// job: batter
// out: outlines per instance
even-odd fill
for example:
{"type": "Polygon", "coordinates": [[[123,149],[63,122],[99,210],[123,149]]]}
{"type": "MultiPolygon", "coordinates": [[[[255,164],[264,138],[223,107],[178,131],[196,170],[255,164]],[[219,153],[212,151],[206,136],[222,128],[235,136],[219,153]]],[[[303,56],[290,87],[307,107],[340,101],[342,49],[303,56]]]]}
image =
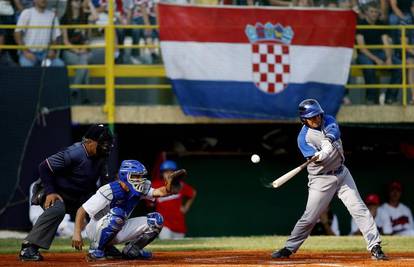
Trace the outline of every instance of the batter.
{"type": "Polygon", "coordinates": [[[374,220],[365,204],[362,200],[350,172],[344,164],[344,156],[339,128],[335,120],[332,116],[326,115],[317,101],[313,99],[309,99],[302,101],[299,105],[299,115],[302,122],[303,126],[298,136],[298,146],[304,157],[308,159],[318,156],[318,160],[308,165],[309,191],[307,203],[305,212],[296,224],[287,241],[285,247],[272,253],[272,258],[288,258],[291,254],[296,252],[309,235],[311,231],[321,214],[328,206],[335,194],[340,198],[356,222],[367,244],[367,248],[371,253],[373,259],[380,260],[386,260],[387,258],[383,252],[380,245],[381,241],[380,235],[374,220]]]}

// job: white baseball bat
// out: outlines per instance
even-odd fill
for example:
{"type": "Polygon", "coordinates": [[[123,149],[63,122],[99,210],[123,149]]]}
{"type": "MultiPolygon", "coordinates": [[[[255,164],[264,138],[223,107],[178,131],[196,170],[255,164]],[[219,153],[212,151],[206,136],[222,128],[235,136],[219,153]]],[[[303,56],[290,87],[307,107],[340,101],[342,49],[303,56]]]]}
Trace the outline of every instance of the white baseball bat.
{"type": "Polygon", "coordinates": [[[300,172],[309,164],[317,160],[318,158],[318,156],[316,156],[305,162],[299,166],[295,168],[283,175],[278,178],[272,182],[273,189],[274,188],[278,188],[288,181],[300,172]]]}

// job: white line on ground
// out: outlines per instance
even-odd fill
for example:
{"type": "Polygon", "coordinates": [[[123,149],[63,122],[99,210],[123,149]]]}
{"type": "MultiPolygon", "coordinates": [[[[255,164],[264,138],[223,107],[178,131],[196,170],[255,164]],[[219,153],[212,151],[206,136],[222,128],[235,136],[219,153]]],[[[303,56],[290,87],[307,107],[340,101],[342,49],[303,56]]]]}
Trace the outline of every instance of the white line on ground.
{"type": "Polygon", "coordinates": [[[91,266],[98,267],[115,266],[127,266],[131,264],[131,262],[129,261],[118,261],[116,262],[99,263],[98,263],[90,265],[91,266]]]}

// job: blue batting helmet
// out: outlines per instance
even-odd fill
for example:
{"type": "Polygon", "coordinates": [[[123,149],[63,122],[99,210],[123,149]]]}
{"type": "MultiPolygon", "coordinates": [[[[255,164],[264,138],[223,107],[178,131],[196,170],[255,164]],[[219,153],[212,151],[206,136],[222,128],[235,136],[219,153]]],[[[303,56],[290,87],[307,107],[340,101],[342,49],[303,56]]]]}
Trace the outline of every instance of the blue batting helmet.
{"type": "Polygon", "coordinates": [[[146,193],[142,191],[147,191],[146,181],[145,175],[147,175],[147,170],[143,164],[136,160],[124,160],[121,164],[119,171],[119,179],[125,183],[133,193],[146,193]]]}
{"type": "Polygon", "coordinates": [[[317,100],[313,99],[307,99],[305,100],[304,100],[300,103],[298,108],[299,110],[299,116],[302,122],[304,119],[306,119],[314,117],[318,115],[324,114],[324,112],[317,100]]]}
{"type": "Polygon", "coordinates": [[[178,169],[176,162],[171,160],[167,160],[163,162],[160,167],[160,171],[163,172],[168,170],[175,171],[178,169]]]}

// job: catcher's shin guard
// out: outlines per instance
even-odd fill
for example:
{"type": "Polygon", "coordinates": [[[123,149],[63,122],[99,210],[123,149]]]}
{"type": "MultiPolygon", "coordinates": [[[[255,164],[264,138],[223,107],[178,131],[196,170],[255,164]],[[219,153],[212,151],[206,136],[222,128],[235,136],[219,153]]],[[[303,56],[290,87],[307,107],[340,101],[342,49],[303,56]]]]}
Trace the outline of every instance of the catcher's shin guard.
{"type": "Polygon", "coordinates": [[[117,207],[113,207],[110,211],[104,218],[101,223],[97,226],[96,233],[91,243],[90,247],[90,251],[98,250],[102,251],[105,247],[115,236],[122,228],[124,226],[126,218],[126,214],[124,210],[117,207]]]}
{"type": "Polygon", "coordinates": [[[143,251],[143,248],[153,241],[159,234],[163,226],[163,218],[161,214],[157,212],[147,214],[147,228],[144,233],[139,236],[134,240],[128,243],[124,248],[122,252],[124,256],[124,258],[128,259],[149,258],[151,257],[146,257],[147,253],[149,256],[149,252],[143,251]]]}

